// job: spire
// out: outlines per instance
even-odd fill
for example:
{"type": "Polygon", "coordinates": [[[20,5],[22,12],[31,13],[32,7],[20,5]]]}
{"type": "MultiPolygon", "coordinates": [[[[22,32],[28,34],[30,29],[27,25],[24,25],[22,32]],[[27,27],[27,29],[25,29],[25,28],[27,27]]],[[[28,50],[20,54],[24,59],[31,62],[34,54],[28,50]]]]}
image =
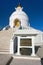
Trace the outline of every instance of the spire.
{"type": "Polygon", "coordinates": [[[20,3],[19,3],[17,7],[17,8],[14,9],[21,11],[20,10],[24,9],[23,8],[20,3]]]}
{"type": "Polygon", "coordinates": [[[22,8],[21,4],[19,3],[17,7],[21,7],[22,8]]]}
{"type": "Polygon", "coordinates": [[[18,10],[19,8],[19,11],[22,7],[20,3],[19,3],[17,7],[18,10]]]}

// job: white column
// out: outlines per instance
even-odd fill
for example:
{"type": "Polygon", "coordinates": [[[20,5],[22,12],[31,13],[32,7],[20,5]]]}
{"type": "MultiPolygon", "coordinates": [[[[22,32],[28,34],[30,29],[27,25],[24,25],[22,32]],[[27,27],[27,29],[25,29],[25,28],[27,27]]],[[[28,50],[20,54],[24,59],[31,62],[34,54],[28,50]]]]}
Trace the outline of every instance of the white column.
{"type": "Polygon", "coordinates": [[[35,50],[34,41],[34,37],[32,37],[32,55],[30,56],[37,56],[35,54],[35,50]]]}
{"type": "Polygon", "coordinates": [[[18,44],[17,51],[16,55],[20,55],[20,36],[16,37],[18,38],[18,44]]]}
{"type": "Polygon", "coordinates": [[[13,44],[14,43],[12,39],[10,41],[10,54],[13,54],[14,53],[13,44]]]}

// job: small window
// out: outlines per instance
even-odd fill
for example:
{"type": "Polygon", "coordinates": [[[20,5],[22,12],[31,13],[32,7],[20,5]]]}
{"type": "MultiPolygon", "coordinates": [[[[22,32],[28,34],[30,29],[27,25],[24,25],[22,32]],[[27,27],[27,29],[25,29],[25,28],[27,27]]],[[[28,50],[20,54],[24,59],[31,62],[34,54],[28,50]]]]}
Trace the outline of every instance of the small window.
{"type": "Polygon", "coordinates": [[[32,40],[30,39],[20,39],[20,46],[32,46],[32,40]]]}
{"type": "Polygon", "coordinates": [[[31,55],[32,53],[32,48],[20,48],[20,53],[23,55],[31,55]]]}

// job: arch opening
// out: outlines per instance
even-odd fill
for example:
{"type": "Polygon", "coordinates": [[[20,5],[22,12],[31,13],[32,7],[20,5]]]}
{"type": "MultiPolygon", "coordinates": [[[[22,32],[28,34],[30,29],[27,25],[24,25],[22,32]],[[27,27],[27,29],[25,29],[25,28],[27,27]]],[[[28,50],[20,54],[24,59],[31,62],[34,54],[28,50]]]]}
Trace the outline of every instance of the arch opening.
{"type": "Polygon", "coordinates": [[[21,25],[21,24],[20,20],[16,18],[14,21],[14,27],[20,27],[21,25]]]}

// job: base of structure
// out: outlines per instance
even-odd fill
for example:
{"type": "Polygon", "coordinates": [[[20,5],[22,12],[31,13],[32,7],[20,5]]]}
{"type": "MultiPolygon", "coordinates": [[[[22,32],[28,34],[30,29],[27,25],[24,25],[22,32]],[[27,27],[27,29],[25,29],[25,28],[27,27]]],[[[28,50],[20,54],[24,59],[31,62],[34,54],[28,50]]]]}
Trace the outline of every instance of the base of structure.
{"type": "MultiPolygon", "coordinates": [[[[21,53],[16,53],[13,55],[22,55],[21,53]]],[[[35,56],[37,55],[32,53],[30,56],[35,56]]],[[[24,55],[24,56],[28,56],[26,55],[24,55]]]]}
{"type": "Polygon", "coordinates": [[[31,56],[36,56],[36,54],[31,54],[31,56]]]}
{"type": "Polygon", "coordinates": [[[21,56],[17,55],[14,55],[13,58],[16,59],[25,59],[36,60],[41,60],[39,57],[35,56],[36,57],[32,56],[28,56],[20,55],[21,56]]]}
{"type": "Polygon", "coordinates": [[[20,55],[22,54],[16,53],[13,55],[20,55]]]}

